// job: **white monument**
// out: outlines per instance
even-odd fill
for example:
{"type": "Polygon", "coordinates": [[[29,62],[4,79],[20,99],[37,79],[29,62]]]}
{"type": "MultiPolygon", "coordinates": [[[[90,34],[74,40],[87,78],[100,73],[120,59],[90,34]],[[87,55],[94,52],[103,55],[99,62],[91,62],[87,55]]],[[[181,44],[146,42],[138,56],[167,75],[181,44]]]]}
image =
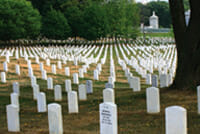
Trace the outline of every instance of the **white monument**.
{"type": "Polygon", "coordinates": [[[158,15],[157,17],[154,11],[153,10],[153,14],[149,19],[150,27],[156,29],[160,28],[159,27],[159,20],[158,15]]]}

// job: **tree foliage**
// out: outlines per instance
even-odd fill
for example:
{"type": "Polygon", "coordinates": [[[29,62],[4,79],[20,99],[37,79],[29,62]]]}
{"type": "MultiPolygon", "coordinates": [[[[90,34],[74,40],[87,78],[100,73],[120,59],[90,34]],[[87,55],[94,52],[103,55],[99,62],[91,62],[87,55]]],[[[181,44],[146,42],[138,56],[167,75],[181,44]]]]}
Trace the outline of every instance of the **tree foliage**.
{"type": "Polygon", "coordinates": [[[38,9],[38,11],[33,8],[30,2],[28,2],[25,0],[1,0],[0,11],[0,18],[0,26],[4,40],[11,39],[26,38],[30,38],[37,37],[39,34],[48,38],[57,39],[65,39],[70,36],[75,38],[75,42],[77,37],[83,37],[89,40],[94,40],[101,37],[113,36],[132,37],[136,37],[138,32],[139,22],[138,9],[134,1],[126,0],[111,0],[107,2],[103,0],[27,0],[32,2],[33,6],[38,9]],[[39,11],[42,17],[42,22],[40,19],[39,11]],[[42,23],[42,29],[40,33],[41,21],[42,23]],[[27,6],[26,8],[22,6],[27,6]]]}
{"type": "Polygon", "coordinates": [[[149,25],[149,18],[151,15],[151,10],[145,5],[141,3],[137,3],[137,5],[139,9],[140,23],[144,23],[144,25],[147,25],[145,26],[149,25]]]}
{"type": "Polygon", "coordinates": [[[67,1],[68,0],[28,0],[32,2],[33,6],[39,10],[40,14],[44,15],[53,8],[53,9],[57,10],[61,10],[61,5],[67,1]]]}
{"type": "Polygon", "coordinates": [[[189,0],[183,0],[184,6],[185,11],[190,9],[189,0]]]}
{"type": "Polygon", "coordinates": [[[68,22],[64,15],[64,13],[63,15],[60,11],[52,10],[54,9],[50,10],[44,17],[43,15],[42,24],[42,35],[48,38],[53,39],[66,39],[70,36],[71,32],[70,25],[69,27],[68,22]]]}
{"type": "Polygon", "coordinates": [[[26,1],[27,0],[0,0],[0,40],[20,39],[21,38],[34,38],[38,36],[40,32],[41,24],[40,20],[41,18],[39,12],[35,9],[33,8],[31,3],[26,1]]]}
{"type": "Polygon", "coordinates": [[[95,40],[100,37],[105,37],[108,33],[108,21],[105,9],[103,6],[96,2],[91,3],[89,6],[84,9],[83,18],[83,24],[81,32],[81,37],[85,37],[83,38],[90,40],[95,40]]]}
{"type": "Polygon", "coordinates": [[[72,32],[73,33],[71,33],[73,37],[81,36],[80,35],[81,31],[83,22],[83,12],[80,7],[80,4],[78,0],[70,0],[66,2],[62,5],[62,11],[67,19],[71,28],[72,32]]]}
{"type": "Polygon", "coordinates": [[[139,26],[139,19],[137,7],[136,7],[134,2],[130,2],[127,0],[114,0],[116,1],[111,1],[106,4],[106,11],[108,16],[109,28],[109,35],[112,36],[122,36],[126,37],[130,35],[134,35],[133,33],[137,34],[137,28],[135,28],[139,26]]]}

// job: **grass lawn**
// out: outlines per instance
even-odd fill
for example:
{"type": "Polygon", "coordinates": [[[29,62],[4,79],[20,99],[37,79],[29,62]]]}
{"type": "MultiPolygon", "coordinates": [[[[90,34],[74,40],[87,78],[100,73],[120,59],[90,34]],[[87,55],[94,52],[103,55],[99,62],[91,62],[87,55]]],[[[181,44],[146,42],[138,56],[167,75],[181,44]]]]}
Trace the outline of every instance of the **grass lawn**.
{"type": "MultiPolygon", "coordinates": [[[[182,106],[187,109],[188,121],[188,134],[198,134],[200,131],[200,117],[197,113],[197,103],[196,90],[184,91],[177,89],[171,90],[167,89],[160,89],[161,111],[159,114],[149,115],[146,111],[146,88],[150,86],[144,84],[144,80],[142,80],[142,92],[134,92],[129,86],[123,71],[121,67],[115,62],[117,82],[115,84],[115,101],[117,105],[118,113],[118,134],[165,134],[165,108],[169,106],[176,105],[182,106]]],[[[0,83],[0,134],[10,134],[7,130],[6,109],[6,105],[10,104],[10,93],[12,93],[12,82],[17,81],[20,83],[20,90],[21,94],[19,98],[20,100],[20,126],[21,130],[20,134],[48,134],[48,120],[47,113],[38,113],[36,101],[33,100],[33,96],[30,79],[28,76],[28,72],[26,62],[22,58],[19,60],[21,68],[21,76],[17,76],[15,73],[15,65],[18,61],[12,58],[8,66],[10,71],[6,73],[7,80],[7,84],[0,83]]],[[[44,64],[49,76],[53,77],[54,85],[59,84],[62,86],[62,90],[63,100],[60,102],[55,102],[62,105],[63,126],[64,134],[99,134],[99,104],[103,102],[102,92],[105,86],[105,82],[108,80],[109,72],[109,58],[107,58],[106,63],[102,66],[103,72],[100,76],[100,81],[93,81],[93,88],[94,92],[95,93],[88,95],[87,101],[79,101],[79,114],[68,114],[68,109],[67,94],[64,89],[64,79],[72,79],[72,73],[77,72],[81,66],[76,67],[69,61],[66,66],[70,66],[71,76],[67,78],[64,74],[64,64],[62,70],[57,70],[58,75],[53,75],[51,72],[51,67],[48,67],[44,64]]],[[[41,79],[41,74],[38,64],[32,64],[35,76],[37,76],[37,82],[40,86],[40,90],[46,93],[47,104],[54,102],[54,94],[53,90],[47,90],[47,82],[41,79]]],[[[84,79],[80,79],[80,83],[86,83],[86,79],[93,79],[93,71],[96,66],[92,65],[88,71],[89,72],[84,79]]],[[[5,58],[0,57],[0,72],[3,71],[3,62],[5,58]]],[[[76,92],[78,86],[73,84],[72,87],[76,92]]],[[[137,74],[133,69],[131,72],[137,74]]],[[[115,59],[117,62],[117,57],[113,56],[115,59]]],[[[34,63],[33,58],[31,63],[34,63]]]]}

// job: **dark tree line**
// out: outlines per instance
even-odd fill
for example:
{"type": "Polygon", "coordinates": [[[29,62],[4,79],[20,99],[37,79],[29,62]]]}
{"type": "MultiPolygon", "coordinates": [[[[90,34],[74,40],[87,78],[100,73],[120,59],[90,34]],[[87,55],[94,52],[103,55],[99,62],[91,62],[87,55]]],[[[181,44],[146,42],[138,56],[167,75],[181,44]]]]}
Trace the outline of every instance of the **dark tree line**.
{"type": "Polygon", "coordinates": [[[26,38],[30,38],[45,37],[51,39],[66,39],[69,37],[82,37],[88,40],[95,40],[101,37],[105,37],[112,36],[117,37],[134,38],[137,36],[139,29],[139,14],[138,9],[134,1],[124,0],[112,0],[108,2],[104,2],[103,0],[28,0],[1,0],[0,9],[0,40],[4,40],[26,38]],[[5,32],[7,32],[7,38],[3,37],[5,32]],[[15,19],[20,21],[14,22],[15,19]],[[26,19],[22,17],[27,16],[26,19]],[[29,12],[27,8],[31,10],[29,12]]]}

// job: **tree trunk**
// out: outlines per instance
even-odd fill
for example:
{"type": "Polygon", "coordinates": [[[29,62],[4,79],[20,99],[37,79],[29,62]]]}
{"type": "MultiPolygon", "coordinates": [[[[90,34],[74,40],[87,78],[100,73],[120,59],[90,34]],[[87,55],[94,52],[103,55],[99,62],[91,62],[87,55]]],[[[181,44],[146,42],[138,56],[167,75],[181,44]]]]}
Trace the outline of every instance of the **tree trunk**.
{"type": "Polygon", "coordinates": [[[178,56],[178,60],[176,74],[174,82],[172,86],[172,87],[177,88],[184,89],[184,88],[188,89],[194,87],[196,87],[200,82],[200,18],[200,8],[198,7],[200,2],[199,0],[190,0],[191,14],[189,24],[187,27],[185,21],[184,9],[183,0],[169,0],[170,8],[172,19],[172,21],[174,32],[176,44],[178,56]]]}

